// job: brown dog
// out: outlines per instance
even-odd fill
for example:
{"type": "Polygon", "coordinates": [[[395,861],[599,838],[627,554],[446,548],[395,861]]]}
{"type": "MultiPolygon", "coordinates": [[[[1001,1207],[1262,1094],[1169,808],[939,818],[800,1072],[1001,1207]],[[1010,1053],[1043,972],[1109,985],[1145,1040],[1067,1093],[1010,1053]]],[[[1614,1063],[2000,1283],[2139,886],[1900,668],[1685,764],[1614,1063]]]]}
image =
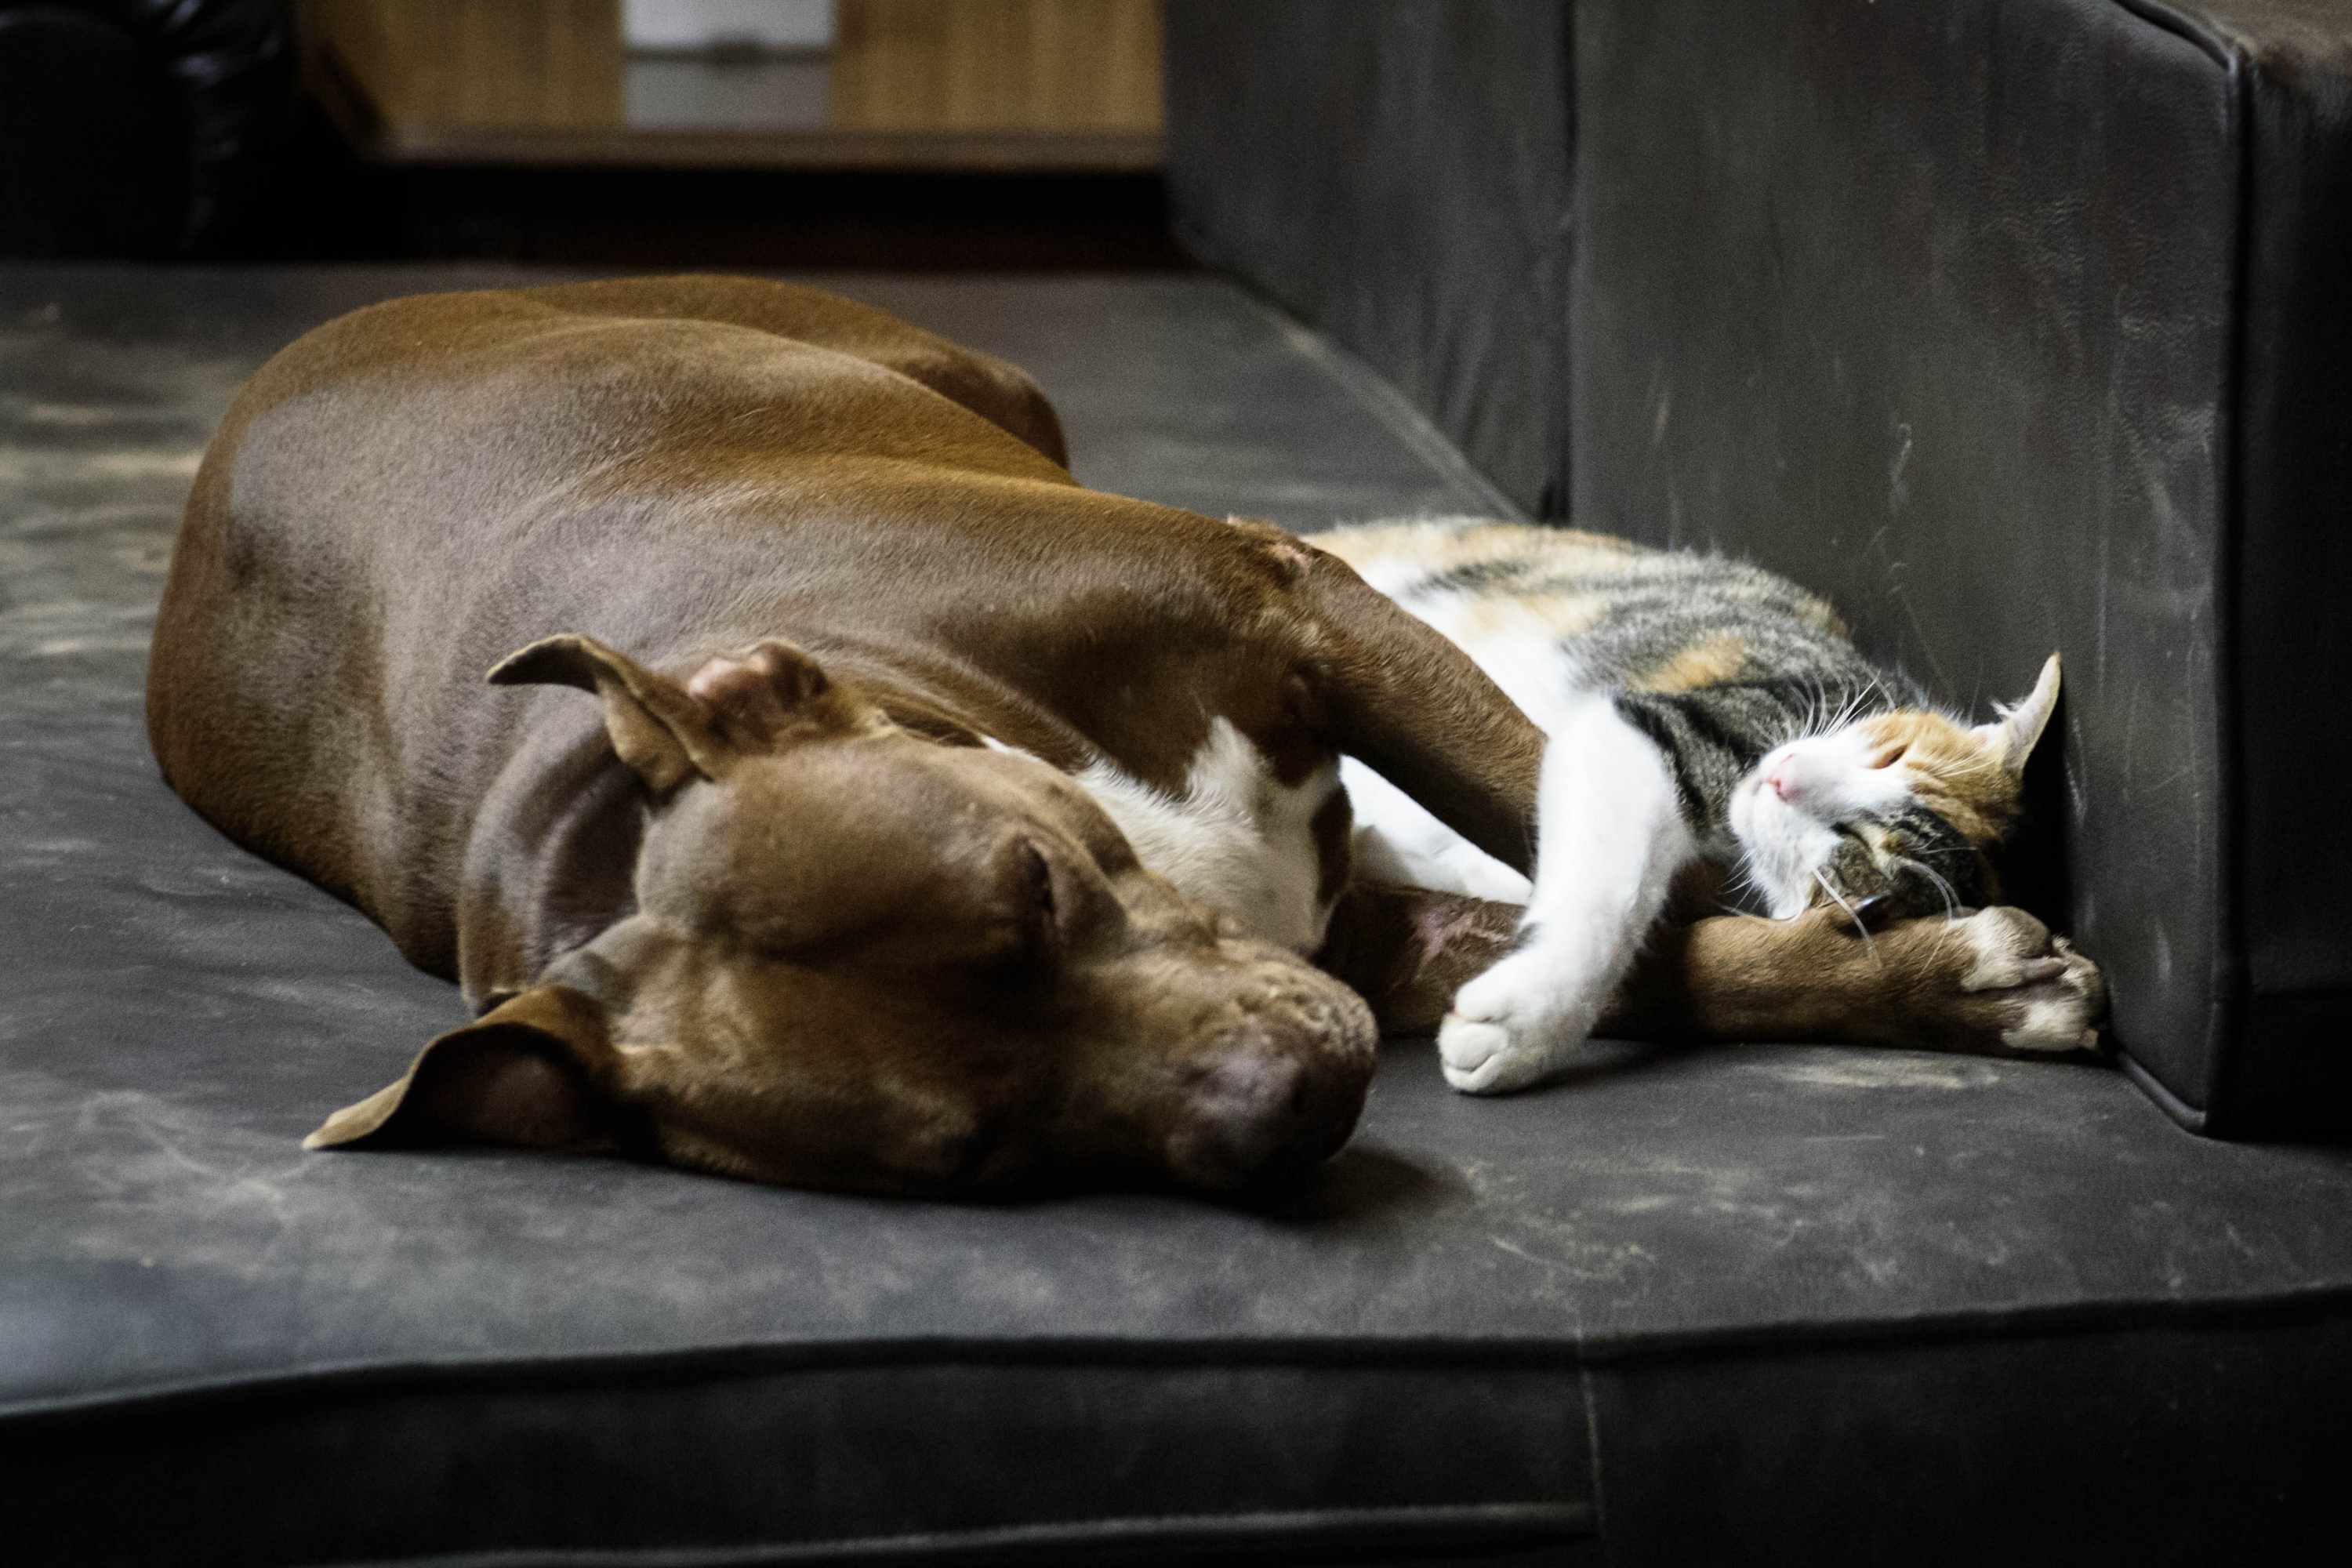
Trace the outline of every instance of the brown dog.
{"type": "MultiPolygon", "coordinates": [[[[154,639],[149,729],[167,780],[228,836],[355,903],[418,965],[459,981],[478,1021],[432,1042],[400,1082],[331,1118],[311,1143],[448,1140],[630,1152],[765,1181],[934,1194],[1034,1178],[1162,1178],[1229,1191],[1310,1166],[1349,1135],[1373,1068],[1377,1025],[1423,1029],[1508,938],[1516,909],[1349,882],[1339,753],[1359,756],[1476,844],[1524,869],[1543,738],[1465,657],[1327,556],[1282,532],[1087,491],[1070,479],[1054,412],[1020,372],[834,296],[756,280],[688,278],[404,299],[332,321],[275,357],[236,399],[197,477],[154,639]]],[[[1929,921],[1860,940],[1832,918],[1701,920],[1657,942],[1604,1027],[1634,1035],[1985,1046],[2012,1016],[2048,953],[2048,933],[2016,911],[1988,911],[1966,942],[1929,921]]]]}

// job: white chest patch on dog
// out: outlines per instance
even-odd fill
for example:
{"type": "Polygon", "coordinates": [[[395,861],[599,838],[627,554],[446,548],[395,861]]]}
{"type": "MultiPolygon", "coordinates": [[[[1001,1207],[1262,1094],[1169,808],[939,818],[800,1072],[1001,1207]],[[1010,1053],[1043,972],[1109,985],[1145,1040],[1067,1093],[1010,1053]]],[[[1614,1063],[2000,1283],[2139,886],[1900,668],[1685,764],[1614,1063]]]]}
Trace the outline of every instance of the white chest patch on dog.
{"type": "Polygon", "coordinates": [[[1139,782],[1107,761],[1097,760],[1076,778],[1120,827],[1144,866],[1172,882],[1186,895],[1221,910],[1259,939],[1305,953],[1320,945],[1331,911],[1317,899],[1320,865],[1311,821],[1340,787],[1336,760],[1316,770],[1294,787],[1280,784],[1262,752],[1228,720],[1219,715],[1189,766],[1182,795],[1175,795],[1139,782]]]}

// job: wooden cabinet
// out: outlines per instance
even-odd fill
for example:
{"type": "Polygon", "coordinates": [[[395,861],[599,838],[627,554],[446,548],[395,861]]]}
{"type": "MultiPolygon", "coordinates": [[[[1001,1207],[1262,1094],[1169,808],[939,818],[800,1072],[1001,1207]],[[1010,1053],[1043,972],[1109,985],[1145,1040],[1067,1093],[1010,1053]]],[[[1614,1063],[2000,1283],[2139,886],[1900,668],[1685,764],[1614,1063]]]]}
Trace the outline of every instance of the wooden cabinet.
{"type": "Polygon", "coordinates": [[[313,79],[355,145],[380,162],[835,168],[1149,170],[1159,166],[1160,146],[1160,22],[1159,0],[837,0],[835,46],[824,56],[793,62],[731,59],[634,61],[623,48],[619,0],[310,0],[313,79]],[[631,71],[660,69],[658,102],[730,106],[706,122],[642,107],[656,96],[633,89],[631,71]]]}

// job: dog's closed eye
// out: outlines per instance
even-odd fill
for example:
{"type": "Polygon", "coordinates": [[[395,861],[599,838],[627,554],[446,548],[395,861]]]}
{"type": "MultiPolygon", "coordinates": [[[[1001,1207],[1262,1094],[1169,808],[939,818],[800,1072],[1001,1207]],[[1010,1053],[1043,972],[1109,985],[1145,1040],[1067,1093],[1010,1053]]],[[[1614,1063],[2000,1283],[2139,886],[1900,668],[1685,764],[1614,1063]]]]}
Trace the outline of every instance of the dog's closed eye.
{"type": "Polygon", "coordinates": [[[1025,856],[1029,882],[1031,906],[1049,927],[1054,922],[1055,911],[1055,899],[1050,865],[1034,844],[1027,847],[1025,856]]]}
{"type": "Polygon", "coordinates": [[[982,966],[991,979],[998,984],[1018,984],[1035,979],[1050,970],[1060,955],[1061,942],[1057,904],[1051,863],[1034,843],[1023,845],[1017,861],[1017,875],[1010,904],[1011,941],[982,966]]]}

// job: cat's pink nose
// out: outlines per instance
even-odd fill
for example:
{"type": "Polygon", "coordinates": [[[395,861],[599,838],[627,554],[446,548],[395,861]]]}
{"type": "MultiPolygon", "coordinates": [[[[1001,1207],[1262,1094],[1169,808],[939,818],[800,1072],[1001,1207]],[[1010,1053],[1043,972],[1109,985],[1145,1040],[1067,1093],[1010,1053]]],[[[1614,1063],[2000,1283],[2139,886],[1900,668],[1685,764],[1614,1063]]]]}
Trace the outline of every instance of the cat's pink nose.
{"type": "Polygon", "coordinates": [[[1790,763],[1784,761],[1772,768],[1766,776],[1766,783],[1783,801],[1792,801],[1797,792],[1797,784],[1790,763]]]}

